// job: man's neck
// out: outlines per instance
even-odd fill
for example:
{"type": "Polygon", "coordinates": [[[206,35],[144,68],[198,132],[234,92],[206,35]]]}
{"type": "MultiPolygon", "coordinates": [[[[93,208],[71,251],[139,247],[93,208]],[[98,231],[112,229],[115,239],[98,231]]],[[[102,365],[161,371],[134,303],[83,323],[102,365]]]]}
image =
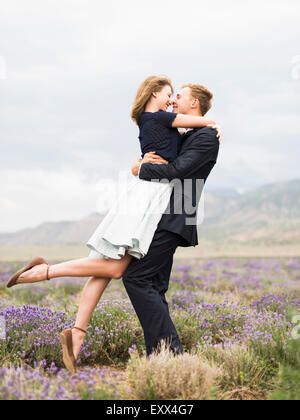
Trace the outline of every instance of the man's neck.
{"type": "Polygon", "coordinates": [[[199,111],[191,109],[186,115],[188,115],[202,117],[202,115],[199,111]]]}
{"type": "MultiPolygon", "coordinates": [[[[194,110],[190,110],[186,115],[190,115],[195,116],[202,117],[201,113],[198,111],[194,110]]],[[[186,133],[190,131],[192,131],[195,129],[193,128],[189,128],[185,130],[185,134],[186,133]]]]}

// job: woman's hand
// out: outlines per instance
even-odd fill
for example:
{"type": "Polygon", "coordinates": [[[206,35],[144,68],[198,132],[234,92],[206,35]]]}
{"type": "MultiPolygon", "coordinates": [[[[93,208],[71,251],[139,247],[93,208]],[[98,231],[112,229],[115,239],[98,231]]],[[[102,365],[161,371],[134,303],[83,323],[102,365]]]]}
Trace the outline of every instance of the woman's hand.
{"type": "Polygon", "coordinates": [[[209,124],[208,127],[210,127],[216,130],[217,132],[217,138],[219,139],[219,143],[223,142],[222,141],[222,134],[221,129],[218,125],[214,124],[209,124]]]}

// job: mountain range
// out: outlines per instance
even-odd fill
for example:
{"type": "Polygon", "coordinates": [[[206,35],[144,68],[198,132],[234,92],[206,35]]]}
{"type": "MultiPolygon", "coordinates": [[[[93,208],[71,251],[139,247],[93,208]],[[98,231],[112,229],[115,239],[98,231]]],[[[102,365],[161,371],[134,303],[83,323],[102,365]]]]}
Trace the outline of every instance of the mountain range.
{"type": "Polygon", "coordinates": [[[205,202],[206,206],[205,216],[205,221],[200,228],[200,233],[203,238],[223,241],[224,239],[233,241],[244,242],[260,245],[272,245],[276,243],[277,245],[300,244],[300,180],[293,180],[293,181],[271,184],[263,186],[244,194],[234,195],[207,194],[205,202]]]}
{"type": "MultiPolygon", "coordinates": [[[[300,248],[300,180],[296,179],[287,182],[268,184],[245,193],[241,194],[234,190],[224,190],[206,191],[204,195],[205,217],[204,222],[199,227],[199,241],[212,242],[220,247],[230,244],[243,245],[247,244],[256,247],[283,246],[292,245],[300,248]]],[[[24,229],[17,232],[0,234],[0,247],[7,247],[37,245],[53,245],[57,244],[72,245],[85,243],[104,216],[97,213],[94,213],[78,221],[46,222],[34,228],[24,229]]]]}

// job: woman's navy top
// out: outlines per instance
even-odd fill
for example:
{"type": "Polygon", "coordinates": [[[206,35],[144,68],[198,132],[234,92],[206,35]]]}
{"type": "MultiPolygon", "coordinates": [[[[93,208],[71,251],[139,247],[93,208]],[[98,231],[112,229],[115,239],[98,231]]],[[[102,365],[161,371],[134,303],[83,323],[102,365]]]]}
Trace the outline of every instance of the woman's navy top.
{"type": "Polygon", "coordinates": [[[157,112],[143,112],[140,117],[139,122],[139,126],[140,132],[139,137],[142,154],[142,158],[147,152],[155,151],[157,155],[159,155],[169,162],[172,162],[178,156],[181,143],[181,136],[176,128],[172,128],[172,124],[177,115],[176,113],[168,112],[161,110],[157,112]]]}

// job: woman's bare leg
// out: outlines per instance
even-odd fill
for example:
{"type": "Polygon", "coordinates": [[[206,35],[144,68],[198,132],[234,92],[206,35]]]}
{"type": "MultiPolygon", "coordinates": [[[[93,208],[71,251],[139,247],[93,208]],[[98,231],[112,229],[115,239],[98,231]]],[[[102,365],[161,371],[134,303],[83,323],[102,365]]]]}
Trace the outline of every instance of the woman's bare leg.
{"type": "MultiPolygon", "coordinates": [[[[93,277],[89,279],[84,288],[81,295],[79,307],[76,319],[75,326],[85,330],[87,329],[91,316],[108,284],[110,283],[111,279],[105,278],[99,278],[93,277]]],[[[85,337],[84,333],[76,329],[72,329],[73,348],[73,352],[76,360],[79,353],[85,337]]]]}
{"type": "Polygon", "coordinates": [[[66,277],[89,277],[91,276],[101,278],[113,278],[118,279],[122,277],[133,257],[127,254],[123,258],[119,260],[113,259],[102,259],[84,258],[61,263],[50,266],[49,273],[49,278],[66,277]]]}
{"type": "MultiPolygon", "coordinates": [[[[118,279],[122,277],[133,257],[127,254],[120,260],[112,259],[86,258],[73,260],[49,266],[49,278],[68,277],[86,277],[109,278],[118,279]]],[[[34,267],[32,269],[25,272],[19,277],[17,283],[33,283],[47,279],[45,275],[47,266],[45,263],[34,267]]]]}

